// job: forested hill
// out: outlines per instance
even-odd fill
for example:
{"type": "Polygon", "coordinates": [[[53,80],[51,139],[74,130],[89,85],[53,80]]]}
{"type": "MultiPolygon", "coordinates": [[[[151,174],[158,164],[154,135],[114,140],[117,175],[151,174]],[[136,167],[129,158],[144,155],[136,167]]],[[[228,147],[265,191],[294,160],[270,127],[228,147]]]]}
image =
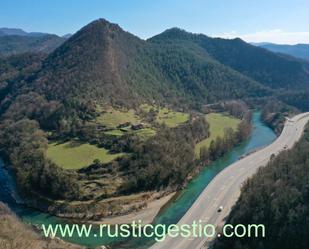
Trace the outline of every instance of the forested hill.
{"type": "Polygon", "coordinates": [[[66,108],[65,113],[87,113],[96,104],[130,107],[136,106],[143,102],[174,105],[180,107],[199,109],[202,105],[228,99],[250,99],[276,95],[280,92],[282,100],[299,106],[296,100],[297,91],[307,91],[309,87],[309,75],[308,64],[292,58],[288,58],[248,44],[239,39],[231,40],[220,39],[194,34],[175,28],[166,31],[146,41],[139,38],[121,29],[118,25],[110,23],[102,18],[87,25],[67,40],[46,58],[42,57],[42,61],[36,62],[37,66],[21,79],[9,79],[5,74],[2,91],[7,95],[1,97],[0,111],[4,112],[9,103],[14,102],[19,93],[35,92],[48,101],[57,101],[66,108]],[[21,92],[19,88],[21,82],[23,87],[21,92]],[[5,98],[5,106],[2,104],[5,98]]]}
{"type": "Polygon", "coordinates": [[[205,51],[210,56],[224,65],[228,66],[268,87],[279,89],[296,89],[298,86],[309,90],[309,71],[308,73],[309,64],[301,61],[276,54],[269,51],[249,44],[238,38],[232,40],[217,38],[211,38],[202,34],[193,34],[177,28],[172,28],[150,39],[150,42],[162,44],[168,43],[173,44],[177,43],[179,46],[188,47],[194,44],[205,51]]]}
{"type": "Polygon", "coordinates": [[[66,100],[76,103],[87,100],[124,105],[132,105],[145,100],[174,103],[183,103],[192,105],[209,103],[223,99],[248,98],[273,95],[273,89],[288,90],[309,89],[309,77],[308,64],[278,55],[261,48],[256,47],[246,43],[239,39],[230,40],[211,38],[204,35],[192,34],[176,28],[168,30],[146,41],[139,38],[121,29],[118,25],[110,23],[102,18],[89,24],[80,30],[54,52],[44,61],[42,70],[37,74],[33,83],[34,90],[46,95],[48,99],[66,100]]]}
{"type": "Polygon", "coordinates": [[[53,99],[79,102],[83,100],[99,100],[104,103],[128,105],[138,100],[143,95],[150,98],[154,87],[158,96],[160,85],[165,80],[160,76],[147,57],[147,46],[146,42],[122,30],[119,26],[101,19],[91,23],[80,30],[54,52],[44,61],[42,69],[37,75],[33,83],[33,89],[42,93],[49,99],[53,99]]]}
{"type": "Polygon", "coordinates": [[[50,99],[72,101],[77,102],[81,100],[95,100],[103,102],[127,105],[135,104],[140,101],[154,100],[158,102],[181,103],[189,103],[196,102],[205,103],[224,99],[254,97],[270,94],[270,89],[209,57],[206,53],[197,47],[172,45],[160,45],[147,41],[142,40],[135,36],[122,30],[119,26],[100,19],[89,24],[74,35],[54,52],[44,61],[42,70],[37,74],[33,84],[33,89],[44,94],[50,99]]]}

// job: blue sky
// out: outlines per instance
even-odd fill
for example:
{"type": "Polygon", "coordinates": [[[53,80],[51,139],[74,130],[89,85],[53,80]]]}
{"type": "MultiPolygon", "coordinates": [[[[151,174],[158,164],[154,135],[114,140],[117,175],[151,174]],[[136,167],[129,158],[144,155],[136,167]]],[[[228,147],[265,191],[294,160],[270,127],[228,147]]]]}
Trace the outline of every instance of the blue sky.
{"type": "Polygon", "coordinates": [[[39,31],[59,34],[74,33],[83,26],[95,19],[102,17],[112,22],[117,23],[124,29],[142,38],[150,37],[172,27],[179,27],[191,32],[202,33],[212,36],[231,38],[238,36],[250,42],[257,42],[264,41],[280,43],[289,43],[293,44],[298,42],[309,43],[309,0],[303,0],[151,0],[55,0],[0,0],[0,27],[18,27],[28,31],[39,31]]]}

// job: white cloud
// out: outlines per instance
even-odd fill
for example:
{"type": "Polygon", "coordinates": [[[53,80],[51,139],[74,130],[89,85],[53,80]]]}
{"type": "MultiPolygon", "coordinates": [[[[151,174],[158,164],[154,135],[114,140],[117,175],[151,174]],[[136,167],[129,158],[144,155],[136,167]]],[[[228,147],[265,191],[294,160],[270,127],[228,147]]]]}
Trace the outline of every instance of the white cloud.
{"type": "Polygon", "coordinates": [[[238,37],[248,42],[270,42],[280,44],[290,44],[305,43],[309,44],[309,32],[290,32],[284,31],[280,29],[274,29],[272,30],[267,30],[246,34],[241,34],[236,31],[227,32],[220,35],[214,35],[215,37],[219,37],[226,38],[230,39],[238,37]]]}

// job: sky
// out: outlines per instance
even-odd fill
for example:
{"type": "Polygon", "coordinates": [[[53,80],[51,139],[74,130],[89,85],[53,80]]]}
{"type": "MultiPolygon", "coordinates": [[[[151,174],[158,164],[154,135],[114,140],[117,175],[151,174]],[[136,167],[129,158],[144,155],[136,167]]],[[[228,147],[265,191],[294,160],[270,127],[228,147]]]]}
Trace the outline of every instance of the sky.
{"type": "Polygon", "coordinates": [[[62,35],[75,32],[88,23],[99,18],[104,18],[111,22],[119,24],[125,30],[145,39],[162,32],[170,27],[178,27],[194,33],[201,33],[215,37],[233,38],[239,37],[249,42],[272,42],[282,44],[309,43],[309,0],[151,0],[33,0],[0,0],[0,27],[21,28],[28,32],[32,31],[52,33],[62,35]]]}

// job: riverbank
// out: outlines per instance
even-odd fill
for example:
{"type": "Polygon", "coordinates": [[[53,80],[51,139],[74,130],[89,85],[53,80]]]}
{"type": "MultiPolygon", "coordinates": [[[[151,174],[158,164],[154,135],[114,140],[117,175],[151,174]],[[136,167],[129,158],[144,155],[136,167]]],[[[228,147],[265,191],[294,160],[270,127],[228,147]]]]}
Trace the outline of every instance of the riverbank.
{"type": "Polygon", "coordinates": [[[141,224],[147,224],[152,223],[154,219],[160,211],[162,207],[163,207],[173,198],[176,193],[177,192],[173,192],[169,194],[156,200],[154,200],[148,203],[146,207],[138,211],[124,215],[106,218],[102,219],[103,220],[97,221],[92,222],[90,223],[99,224],[127,224],[131,223],[135,221],[141,220],[141,224]]]}
{"type": "Polygon", "coordinates": [[[57,217],[74,221],[80,223],[105,224],[118,224],[131,223],[135,220],[141,220],[143,224],[151,223],[159,212],[172,198],[175,195],[176,191],[169,190],[171,191],[152,191],[139,193],[126,196],[122,196],[114,197],[99,201],[83,201],[85,202],[75,201],[70,202],[58,201],[50,202],[49,205],[46,204],[47,200],[40,196],[35,197],[27,200],[26,204],[29,208],[34,207],[43,212],[57,217]]]}

